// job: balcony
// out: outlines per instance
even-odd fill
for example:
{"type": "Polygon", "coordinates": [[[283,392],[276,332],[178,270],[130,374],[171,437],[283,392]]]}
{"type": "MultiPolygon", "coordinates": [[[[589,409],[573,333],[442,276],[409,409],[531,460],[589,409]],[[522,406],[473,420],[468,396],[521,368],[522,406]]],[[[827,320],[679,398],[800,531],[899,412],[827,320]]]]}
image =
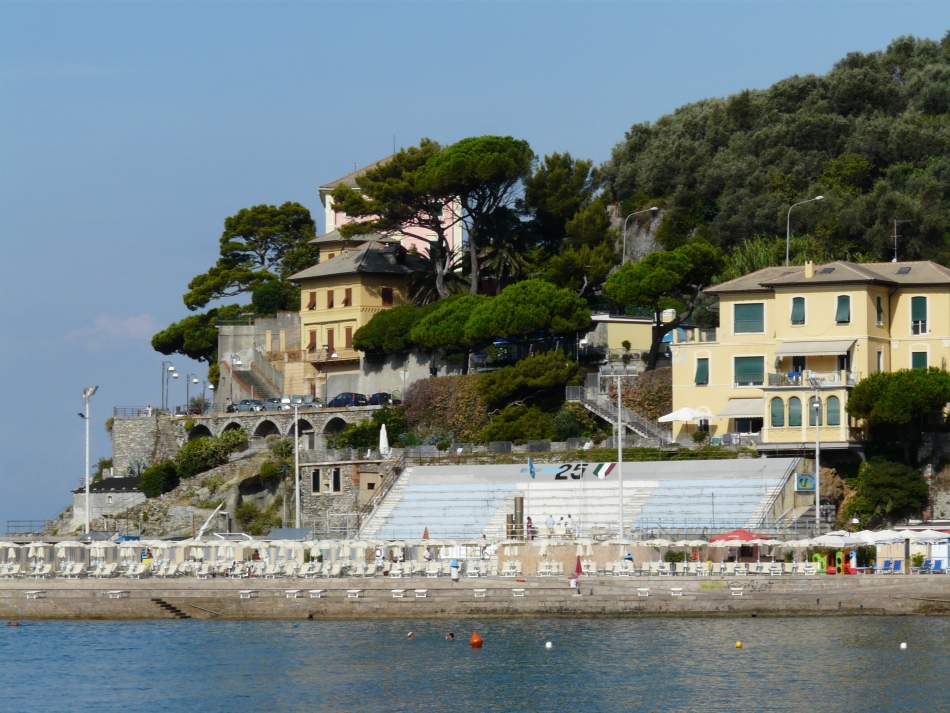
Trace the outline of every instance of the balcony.
{"type": "Polygon", "coordinates": [[[351,361],[359,361],[362,353],[354,349],[340,348],[336,348],[328,355],[326,350],[320,349],[303,351],[304,361],[315,363],[331,363],[351,361]]]}
{"type": "Polygon", "coordinates": [[[674,330],[674,343],[680,344],[685,343],[715,343],[717,340],[717,328],[704,329],[698,328],[684,328],[681,330],[674,330]]]}
{"type": "Polygon", "coordinates": [[[768,374],[768,387],[811,388],[810,379],[817,379],[822,387],[846,386],[851,387],[856,385],[861,378],[860,372],[843,370],[838,370],[827,372],[820,372],[809,370],[799,372],[768,374]]]}

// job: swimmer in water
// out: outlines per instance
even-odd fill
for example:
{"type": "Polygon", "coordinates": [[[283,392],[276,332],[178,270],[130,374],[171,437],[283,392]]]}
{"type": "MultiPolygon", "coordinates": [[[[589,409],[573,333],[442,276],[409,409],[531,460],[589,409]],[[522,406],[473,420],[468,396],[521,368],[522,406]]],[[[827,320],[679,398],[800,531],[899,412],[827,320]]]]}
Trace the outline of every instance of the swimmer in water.
{"type": "Polygon", "coordinates": [[[414,639],[414,636],[413,632],[409,632],[407,636],[408,640],[410,640],[410,641],[414,639]]]}
{"type": "Polygon", "coordinates": [[[449,641],[455,640],[454,639],[454,634],[453,632],[449,632],[447,636],[444,638],[449,641]]]}

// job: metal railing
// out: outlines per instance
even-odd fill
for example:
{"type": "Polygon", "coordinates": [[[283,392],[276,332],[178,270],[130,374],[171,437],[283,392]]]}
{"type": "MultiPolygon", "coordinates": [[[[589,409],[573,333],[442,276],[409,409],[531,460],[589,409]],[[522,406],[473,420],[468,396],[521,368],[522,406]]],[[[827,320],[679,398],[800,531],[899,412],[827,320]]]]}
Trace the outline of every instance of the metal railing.
{"type": "Polygon", "coordinates": [[[380,505],[405,468],[406,460],[406,449],[401,449],[395,459],[383,463],[380,483],[370,500],[361,507],[358,513],[357,526],[357,532],[361,529],[363,524],[370,521],[380,505]]]}
{"type": "Polygon", "coordinates": [[[749,372],[741,375],[736,375],[736,379],[734,384],[736,387],[743,386],[763,386],[765,379],[765,372],[757,373],[749,372]]]}
{"type": "Polygon", "coordinates": [[[113,407],[113,417],[146,417],[154,415],[159,410],[151,407],[113,407]]]}
{"type": "Polygon", "coordinates": [[[46,531],[47,524],[47,520],[8,520],[6,523],[6,535],[9,536],[20,534],[25,534],[42,533],[46,531]]]}
{"type": "Polygon", "coordinates": [[[768,385],[771,387],[801,387],[803,384],[803,375],[799,372],[791,372],[789,373],[784,373],[768,374],[768,385]]]}
{"type": "MultiPolygon", "coordinates": [[[[617,423],[617,407],[613,399],[606,395],[585,387],[569,386],[566,389],[566,400],[581,403],[589,410],[610,423],[617,423]]],[[[672,433],[662,427],[658,423],[627,407],[622,407],[621,414],[623,425],[644,438],[657,440],[662,445],[673,444],[672,433]]]]}
{"type": "Polygon", "coordinates": [[[334,348],[331,353],[336,355],[335,357],[331,356],[327,358],[322,349],[317,349],[312,351],[308,350],[305,353],[304,360],[310,362],[318,362],[322,363],[352,360],[359,360],[361,357],[361,352],[351,348],[334,348]]]}
{"type": "Polygon", "coordinates": [[[854,386],[861,378],[860,372],[842,370],[838,370],[827,372],[820,372],[809,370],[803,371],[804,383],[808,385],[808,379],[818,379],[824,386],[835,385],[854,386]]]}

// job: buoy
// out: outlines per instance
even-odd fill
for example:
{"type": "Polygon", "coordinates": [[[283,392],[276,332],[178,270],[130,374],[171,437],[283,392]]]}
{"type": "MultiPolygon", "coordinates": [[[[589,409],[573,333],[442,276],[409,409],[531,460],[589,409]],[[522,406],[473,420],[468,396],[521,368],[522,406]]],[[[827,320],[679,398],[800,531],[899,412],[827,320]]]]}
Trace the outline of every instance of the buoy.
{"type": "Polygon", "coordinates": [[[737,641],[735,645],[736,650],[737,649],[741,649],[742,647],[742,643],[741,641],[737,641]]]}
{"type": "Polygon", "coordinates": [[[904,650],[907,648],[907,644],[904,642],[903,641],[900,645],[900,649],[903,650],[904,650]]]}
{"type": "Polygon", "coordinates": [[[477,633],[473,631],[472,638],[471,636],[470,643],[471,647],[476,649],[480,649],[483,643],[483,639],[477,633]]]}
{"type": "Polygon", "coordinates": [[[553,643],[549,641],[550,642],[546,642],[545,647],[547,649],[552,649],[553,647],[553,643]]]}

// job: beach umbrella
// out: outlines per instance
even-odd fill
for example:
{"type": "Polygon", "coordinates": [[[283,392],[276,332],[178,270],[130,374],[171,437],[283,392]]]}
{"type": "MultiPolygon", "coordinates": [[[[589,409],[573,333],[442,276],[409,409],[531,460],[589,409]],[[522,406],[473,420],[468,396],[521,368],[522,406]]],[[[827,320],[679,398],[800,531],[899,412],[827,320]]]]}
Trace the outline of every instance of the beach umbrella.
{"type": "Polygon", "coordinates": [[[49,543],[39,543],[31,543],[29,548],[28,557],[33,558],[41,558],[45,559],[45,549],[52,547],[49,543]]]}
{"type": "Polygon", "coordinates": [[[669,540],[662,538],[655,538],[657,539],[646,540],[639,543],[640,545],[654,547],[658,548],[671,546],[673,543],[669,540]]]}
{"type": "Polygon", "coordinates": [[[684,407],[671,413],[659,417],[657,421],[661,423],[667,423],[677,421],[684,421],[686,422],[709,419],[712,415],[688,407],[684,407]]]}
{"type": "Polygon", "coordinates": [[[379,450],[382,457],[388,455],[390,450],[386,425],[385,423],[380,427],[379,442],[379,450]]]}
{"type": "Polygon", "coordinates": [[[834,548],[843,548],[856,546],[860,546],[866,544],[864,539],[853,536],[849,533],[841,534],[830,534],[830,533],[810,539],[811,546],[834,548]]]}
{"type": "Polygon", "coordinates": [[[911,533],[910,540],[913,542],[924,543],[928,544],[933,543],[939,543],[950,539],[950,534],[931,529],[911,533]]]}
{"type": "Polygon", "coordinates": [[[341,558],[345,559],[349,559],[351,555],[351,548],[348,541],[344,541],[342,546],[340,550],[340,554],[341,558]]]}
{"type": "Polygon", "coordinates": [[[576,561],[575,571],[575,575],[580,576],[583,574],[583,569],[580,556],[577,556],[576,561]]]}

